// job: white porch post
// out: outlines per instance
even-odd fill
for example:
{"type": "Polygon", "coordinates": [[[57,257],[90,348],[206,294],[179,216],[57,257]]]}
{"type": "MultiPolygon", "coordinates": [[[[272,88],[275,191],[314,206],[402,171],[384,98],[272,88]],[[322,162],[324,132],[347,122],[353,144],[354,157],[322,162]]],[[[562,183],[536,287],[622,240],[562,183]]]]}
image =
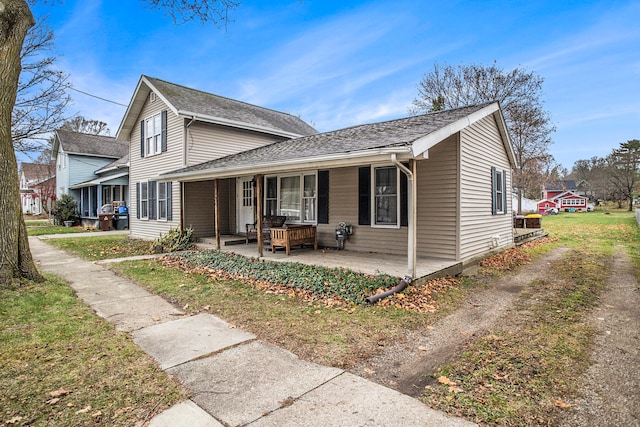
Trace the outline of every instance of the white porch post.
{"type": "Polygon", "coordinates": [[[417,192],[415,182],[415,159],[410,159],[410,169],[405,166],[397,160],[395,153],[391,155],[391,160],[398,169],[407,176],[407,205],[408,216],[407,263],[408,274],[412,279],[415,278],[416,272],[416,223],[415,219],[417,206],[416,202],[417,196],[417,192]]]}

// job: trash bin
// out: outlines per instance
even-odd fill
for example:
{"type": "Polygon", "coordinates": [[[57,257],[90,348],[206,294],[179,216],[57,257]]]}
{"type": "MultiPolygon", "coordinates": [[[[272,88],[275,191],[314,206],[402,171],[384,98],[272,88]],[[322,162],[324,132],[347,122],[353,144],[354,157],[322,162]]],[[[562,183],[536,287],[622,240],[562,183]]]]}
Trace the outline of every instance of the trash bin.
{"type": "Polygon", "coordinates": [[[120,214],[115,214],[113,220],[114,224],[114,228],[117,230],[122,230],[127,229],[129,228],[128,223],[128,214],[124,213],[118,213],[120,214]]]}
{"type": "Polygon", "coordinates": [[[100,216],[100,227],[101,231],[109,231],[112,227],[114,214],[110,213],[101,213],[100,216]]]}
{"type": "Polygon", "coordinates": [[[539,214],[530,214],[524,217],[525,220],[526,228],[541,228],[541,220],[542,216],[539,214]]]}
{"type": "Polygon", "coordinates": [[[514,228],[524,228],[525,221],[525,217],[521,215],[516,215],[514,218],[514,228]]]}

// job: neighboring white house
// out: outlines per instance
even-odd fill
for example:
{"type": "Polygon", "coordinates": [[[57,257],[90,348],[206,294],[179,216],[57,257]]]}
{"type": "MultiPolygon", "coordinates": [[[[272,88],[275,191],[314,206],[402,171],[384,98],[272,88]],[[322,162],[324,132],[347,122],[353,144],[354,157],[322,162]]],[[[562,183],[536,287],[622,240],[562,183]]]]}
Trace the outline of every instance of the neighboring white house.
{"type": "Polygon", "coordinates": [[[320,244],[334,246],[336,224],[346,222],[353,225],[353,234],[346,246],[347,250],[407,256],[409,266],[427,257],[464,263],[498,249],[513,246],[511,180],[515,158],[498,102],[489,103],[321,133],[317,132],[297,117],[188,88],[142,75],[117,134],[118,139],[130,141],[131,234],[138,237],[153,238],[173,227],[192,227],[197,237],[212,236],[215,232],[214,210],[219,212],[219,230],[224,234],[241,234],[255,219],[258,204],[265,215],[286,215],[288,224],[311,224],[317,227],[320,244]],[[257,200],[257,190],[262,190],[262,198],[257,200]]]}
{"type": "Polygon", "coordinates": [[[46,164],[42,163],[33,163],[21,162],[19,175],[20,179],[20,190],[22,209],[23,213],[28,214],[39,215],[45,212],[43,203],[47,204],[47,210],[48,212],[55,198],[55,165],[51,163],[46,164]]]}

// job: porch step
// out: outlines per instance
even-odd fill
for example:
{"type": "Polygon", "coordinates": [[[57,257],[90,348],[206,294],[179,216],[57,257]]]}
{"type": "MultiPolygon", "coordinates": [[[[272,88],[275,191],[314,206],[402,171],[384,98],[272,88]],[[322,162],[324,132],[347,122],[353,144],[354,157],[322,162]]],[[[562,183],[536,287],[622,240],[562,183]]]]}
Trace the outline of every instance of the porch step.
{"type": "MultiPolygon", "coordinates": [[[[221,239],[221,243],[225,246],[238,245],[246,243],[246,239],[242,236],[225,236],[225,238],[221,239]]],[[[216,244],[216,237],[202,237],[197,240],[201,243],[212,245],[216,244]]]]}

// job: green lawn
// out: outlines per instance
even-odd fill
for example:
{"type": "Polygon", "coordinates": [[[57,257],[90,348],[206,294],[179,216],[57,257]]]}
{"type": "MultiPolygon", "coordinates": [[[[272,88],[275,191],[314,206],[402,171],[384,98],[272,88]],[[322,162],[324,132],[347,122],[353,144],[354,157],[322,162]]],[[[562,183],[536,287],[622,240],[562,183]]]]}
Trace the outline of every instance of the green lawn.
{"type": "Polygon", "coordinates": [[[65,234],[78,233],[95,232],[100,230],[94,229],[86,229],[83,227],[69,227],[52,225],[45,223],[46,224],[31,225],[27,225],[27,229],[28,235],[33,236],[37,236],[55,234],[65,234]]]}
{"type": "Polygon", "coordinates": [[[128,334],[117,332],[112,325],[96,316],[91,309],[78,300],[74,292],[64,281],[48,275],[45,283],[28,285],[15,289],[0,288],[0,345],[2,356],[0,367],[0,423],[4,425],[70,426],[91,425],[130,426],[139,424],[186,397],[186,392],[177,382],[160,370],[155,362],[135,345],[128,334]]]}
{"type": "Polygon", "coordinates": [[[95,236],[81,237],[73,237],[47,240],[47,243],[76,254],[86,259],[92,260],[96,260],[125,257],[139,255],[151,254],[153,244],[149,241],[129,238],[127,235],[101,235],[97,232],[95,236]]]}

